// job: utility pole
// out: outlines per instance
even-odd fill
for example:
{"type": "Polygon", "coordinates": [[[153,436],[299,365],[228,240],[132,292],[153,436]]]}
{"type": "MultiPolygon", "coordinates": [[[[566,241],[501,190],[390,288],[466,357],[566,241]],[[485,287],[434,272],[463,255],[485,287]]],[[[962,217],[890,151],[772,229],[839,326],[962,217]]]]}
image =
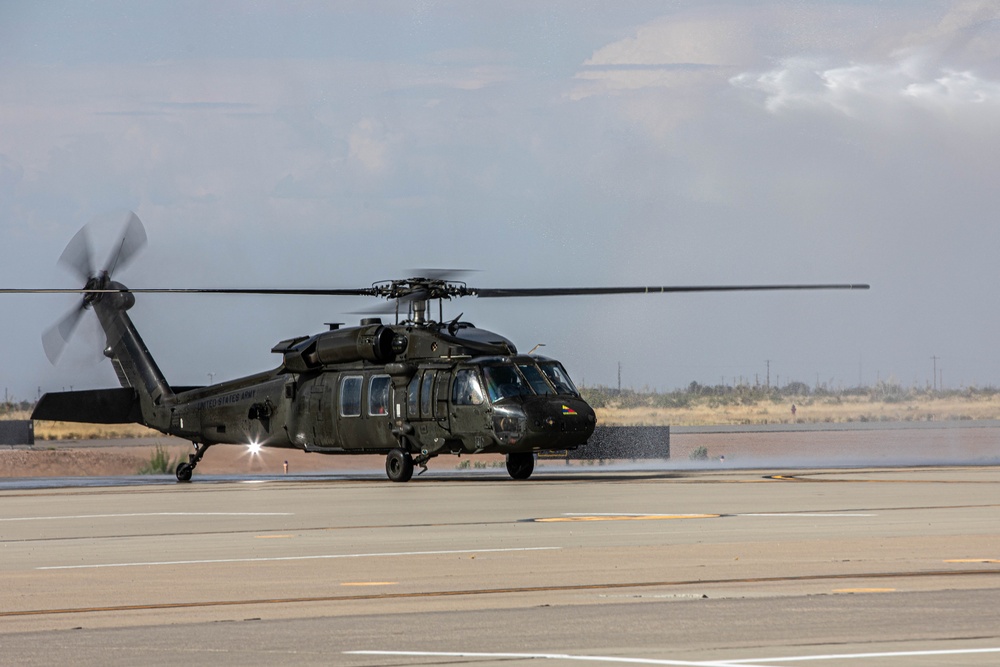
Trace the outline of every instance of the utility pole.
{"type": "Polygon", "coordinates": [[[766,377],[766,387],[770,389],[770,365],[771,359],[766,359],[768,360],[765,360],[767,372],[766,377]]]}
{"type": "Polygon", "coordinates": [[[618,372],[617,376],[618,388],[618,392],[620,395],[621,391],[621,363],[619,360],[618,365],[618,372]]]}
{"type": "Polygon", "coordinates": [[[936,355],[932,356],[933,364],[933,387],[934,391],[937,391],[937,368],[936,363],[939,358],[936,355]]]}

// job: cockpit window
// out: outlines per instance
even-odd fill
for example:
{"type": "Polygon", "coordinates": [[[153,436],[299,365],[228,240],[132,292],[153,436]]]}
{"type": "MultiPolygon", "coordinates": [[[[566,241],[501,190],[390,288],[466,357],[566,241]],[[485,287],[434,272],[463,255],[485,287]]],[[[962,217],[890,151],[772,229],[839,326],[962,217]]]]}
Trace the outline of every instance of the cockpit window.
{"type": "Polygon", "coordinates": [[[518,364],[518,368],[536,394],[543,395],[548,395],[554,393],[553,389],[538,368],[532,363],[526,363],[522,364],[518,364]]]}
{"type": "Polygon", "coordinates": [[[560,363],[554,362],[541,362],[539,365],[542,371],[551,382],[559,395],[578,395],[578,391],[567,373],[560,363]]]}
{"type": "Polygon", "coordinates": [[[494,402],[507,398],[533,394],[532,389],[513,365],[483,366],[483,374],[486,382],[489,399],[494,402]]]}
{"type": "Polygon", "coordinates": [[[481,405],[485,400],[485,396],[480,382],[474,370],[468,369],[457,371],[453,387],[453,395],[452,400],[455,405],[481,405]]]}

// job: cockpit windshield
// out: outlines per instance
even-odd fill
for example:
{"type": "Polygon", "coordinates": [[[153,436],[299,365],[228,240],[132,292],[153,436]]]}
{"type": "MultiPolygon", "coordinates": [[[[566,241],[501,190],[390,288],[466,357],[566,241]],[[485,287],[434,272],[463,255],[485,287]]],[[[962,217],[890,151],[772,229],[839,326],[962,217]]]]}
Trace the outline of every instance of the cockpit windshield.
{"type": "Polygon", "coordinates": [[[551,385],[546,381],[545,377],[534,363],[519,363],[517,366],[522,374],[536,394],[541,395],[550,395],[555,393],[551,385]]]}
{"type": "Polygon", "coordinates": [[[483,366],[483,374],[486,382],[487,393],[491,402],[495,402],[507,398],[534,394],[531,388],[518,371],[512,364],[483,366]]]}
{"type": "Polygon", "coordinates": [[[539,362],[539,367],[555,388],[557,393],[561,395],[569,395],[578,396],[579,393],[568,374],[560,363],[555,361],[539,362]]]}
{"type": "Polygon", "coordinates": [[[512,363],[504,359],[503,362],[483,364],[481,368],[486,387],[486,394],[491,402],[518,396],[549,395],[579,396],[577,389],[561,364],[553,360],[517,360],[512,363]]]}

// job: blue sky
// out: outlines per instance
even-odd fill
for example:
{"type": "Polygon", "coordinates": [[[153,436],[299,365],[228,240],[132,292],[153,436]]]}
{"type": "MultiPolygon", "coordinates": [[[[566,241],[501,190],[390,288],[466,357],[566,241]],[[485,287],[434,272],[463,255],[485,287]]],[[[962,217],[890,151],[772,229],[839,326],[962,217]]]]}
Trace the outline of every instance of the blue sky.
{"type": "MultiPolygon", "coordinates": [[[[458,302],[445,311],[506,334],[525,351],[540,342],[585,384],[616,384],[619,362],[625,386],[662,388],[764,377],[768,359],[773,380],[852,386],[891,378],[907,385],[931,383],[934,355],[946,386],[1000,384],[1000,361],[995,352],[1000,154],[1000,10],[994,2],[551,2],[547,3],[387,2],[98,2],[0,2],[0,230],[4,239],[0,283],[7,287],[72,286],[73,277],[54,263],[77,229],[96,217],[98,256],[117,232],[108,211],[135,209],[151,240],[143,255],[117,277],[130,286],[360,287],[429,267],[472,269],[467,282],[483,287],[838,282],[870,282],[872,291],[458,302]]],[[[280,339],[321,330],[325,321],[354,321],[366,304],[349,299],[149,297],[133,308],[132,316],[171,383],[192,384],[247,374],[278,363],[268,349],[280,339]]],[[[0,379],[14,397],[32,397],[41,390],[115,385],[112,369],[85,363],[101,342],[83,331],[57,368],[47,364],[40,333],[74,304],[71,296],[4,298],[0,379]]]]}

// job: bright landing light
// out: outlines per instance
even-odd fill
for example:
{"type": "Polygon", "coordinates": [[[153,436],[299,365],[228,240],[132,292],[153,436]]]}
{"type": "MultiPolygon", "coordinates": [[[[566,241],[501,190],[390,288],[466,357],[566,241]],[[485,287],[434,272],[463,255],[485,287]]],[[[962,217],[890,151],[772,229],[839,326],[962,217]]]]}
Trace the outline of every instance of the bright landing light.
{"type": "Polygon", "coordinates": [[[253,457],[259,454],[262,448],[262,444],[258,441],[255,440],[250,442],[247,447],[248,447],[248,451],[253,457]]]}

